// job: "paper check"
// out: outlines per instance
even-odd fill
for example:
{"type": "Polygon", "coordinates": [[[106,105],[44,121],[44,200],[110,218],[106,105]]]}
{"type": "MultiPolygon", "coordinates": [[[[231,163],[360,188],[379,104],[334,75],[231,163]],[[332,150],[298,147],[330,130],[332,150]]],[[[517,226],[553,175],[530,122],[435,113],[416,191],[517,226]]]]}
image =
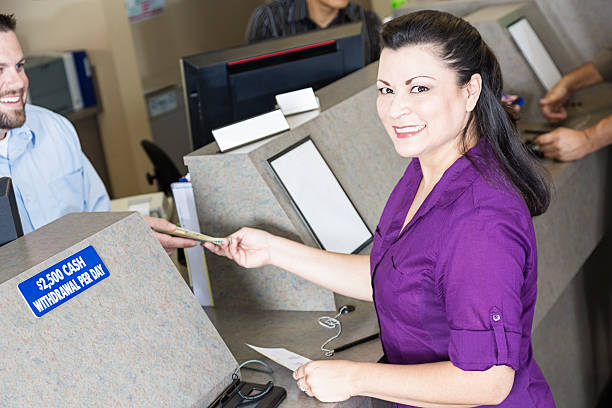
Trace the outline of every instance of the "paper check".
{"type": "Polygon", "coordinates": [[[246,344],[250,348],[267,357],[279,364],[293,371],[305,364],[311,361],[311,360],[307,358],[283,348],[264,348],[246,344]]]}
{"type": "Polygon", "coordinates": [[[220,245],[225,238],[212,237],[210,236],[192,231],[178,227],[177,227],[175,231],[169,231],[158,228],[154,228],[155,231],[161,233],[178,237],[191,239],[203,242],[210,242],[216,245],[220,245]]]}

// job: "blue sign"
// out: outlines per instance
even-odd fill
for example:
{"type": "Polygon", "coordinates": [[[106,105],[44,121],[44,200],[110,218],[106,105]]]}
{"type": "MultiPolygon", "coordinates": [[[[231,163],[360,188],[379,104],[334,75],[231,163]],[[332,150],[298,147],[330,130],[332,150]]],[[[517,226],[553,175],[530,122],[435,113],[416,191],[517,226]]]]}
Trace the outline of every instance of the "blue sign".
{"type": "Polygon", "coordinates": [[[40,317],[72,298],[83,292],[110,275],[108,270],[93,247],[89,246],[82,250],[24,281],[18,285],[20,291],[35,315],[40,317]]]}

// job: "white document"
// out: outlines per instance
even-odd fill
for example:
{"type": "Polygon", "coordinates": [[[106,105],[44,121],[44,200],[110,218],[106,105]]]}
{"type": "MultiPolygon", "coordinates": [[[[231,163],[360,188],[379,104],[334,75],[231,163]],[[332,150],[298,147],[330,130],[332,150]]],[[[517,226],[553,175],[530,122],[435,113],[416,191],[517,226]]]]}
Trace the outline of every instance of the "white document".
{"type": "Polygon", "coordinates": [[[509,32],[521,51],[523,55],[544,87],[549,90],[563,77],[534,30],[526,19],[523,18],[508,27],[509,32]]]}
{"type": "Polygon", "coordinates": [[[264,114],[224,127],[212,131],[214,137],[219,147],[221,152],[250,143],[287,130],[289,129],[289,125],[281,110],[277,110],[264,114]]]}
{"type": "Polygon", "coordinates": [[[309,139],[269,162],[271,166],[287,191],[310,229],[323,248],[328,251],[350,254],[356,251],[372,237],[371,233],[319,152],[312,141],[309,139]]]}
{"type": "MultiPolygon", "coordinates": [[[[202,245],[198,245],[190,248],[185,248],[185,254],[188,268],[195,297],[202,306],[214,306],[208,273],[202,245]]],[[[195,232],[200,232],[199,222],[195,204],[192,186],[191,182],[176,182],[171,184],[174,199],[177,210],[179,221],[182,227],[195,232]]]]}
{"type": "Polygon", "coordinates": [[[312,110],[292,115],[286,117],[287,122],[289,123],[290,129],[294,129],[303,124],[315,118],[321,113],[320,109],[312,110]]]}
{"type": "Polygon", "coordinates": [[[314,93],[312,87],[303,89],[282,94],[276,95],[276,101],[285,116],[312,110],[320,108],[319,102],[314,93]]]}
{"type": "Polygon", "coordinates": [[[283,348],[264,348],[246,344],[247,346],[270,359],[292,371],[296,370],[303,365],[311,361],[311,360],[307,358],[283,348]]]}
{"type": "Polygon", "coordinates": [[[150,201],[148,200],[133,200],[128,203],[128,211],[135,211],[139,213],[140,215],[145,216],[150,216],[150,201]]]}

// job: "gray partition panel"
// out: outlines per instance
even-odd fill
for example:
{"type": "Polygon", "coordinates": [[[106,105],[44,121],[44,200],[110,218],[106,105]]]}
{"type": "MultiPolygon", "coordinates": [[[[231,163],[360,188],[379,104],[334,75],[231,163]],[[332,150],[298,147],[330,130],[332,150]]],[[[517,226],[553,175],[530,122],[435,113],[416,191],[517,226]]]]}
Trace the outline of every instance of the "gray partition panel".
{"type": "Polygon", "coordinates": [[[585,261],[601,240],[606,229],[604,221],[606,217],[606,193],[608,174],[608,150],[603,150],[588,156],[579,162],[569,163],[550,163],[548,167],[554,175],[553,199],[547,212],[534,219],[538,249],[538,264],[539,268],[537,308],[534,317],[534,326],[538,325],[549,311],[552,306],[574,278],[585,261]]]}
{"type": "Polygon", "coordinates": [[[230,381],[230,377],[237,364],[234,358],[143,219],[134,213],[92,213],[68,215],[1,248],[0,315],[0,405],[4,407],[54,406],[193,407],[206,406],[230,381]],[[37,319],[17,288],[18,284],[90,245],[95,249],[108,269],[110,276],[37,319]]]}
{"type": "Polygon", "coordinates": [[[593,59],[599,50],[612,42],[612,3],[608,0],[535,0],[548,20],[567,53],[576,59],[571,64],[567,69],[573,69],[593,59]]]}
{"type": "MultiPolygon", "coordinates": [[[[563,50],[569,57],[568,65],[564,68],[566,72],[579,66],[591,60],[601,48],[609,44],[612,37],[612,24],[608,24],[612,19],[612,8],[608,0],[528,0],[526,2],[537,4],[555,36],[559,40],[563,50]]],[[[394,10],[395,17],[416,11],[430,9],[444,11],[463,17],[481,8],[493,5],[512,3],[517,3],[517,0],[414,0],[394,10]]]]}

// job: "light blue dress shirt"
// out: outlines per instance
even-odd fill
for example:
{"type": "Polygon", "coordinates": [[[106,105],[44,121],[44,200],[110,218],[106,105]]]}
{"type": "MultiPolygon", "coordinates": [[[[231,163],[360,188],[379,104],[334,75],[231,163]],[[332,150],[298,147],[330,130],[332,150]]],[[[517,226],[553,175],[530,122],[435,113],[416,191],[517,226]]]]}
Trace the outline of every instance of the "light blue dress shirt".
{"type": "Polygon", "coordinates": [[[9,176],[12,180],[24,234],[28,233],[66,214],[76,212],[110,211],[109,197],[101,180],[89,161],[82,152],[77,134],[70,122],[63,117],[44,108],[32,105],[25,105],[26,121],[22,127],[11,129],[8,141],[8,157],[0,156],[0,177],[9,176]]]}

